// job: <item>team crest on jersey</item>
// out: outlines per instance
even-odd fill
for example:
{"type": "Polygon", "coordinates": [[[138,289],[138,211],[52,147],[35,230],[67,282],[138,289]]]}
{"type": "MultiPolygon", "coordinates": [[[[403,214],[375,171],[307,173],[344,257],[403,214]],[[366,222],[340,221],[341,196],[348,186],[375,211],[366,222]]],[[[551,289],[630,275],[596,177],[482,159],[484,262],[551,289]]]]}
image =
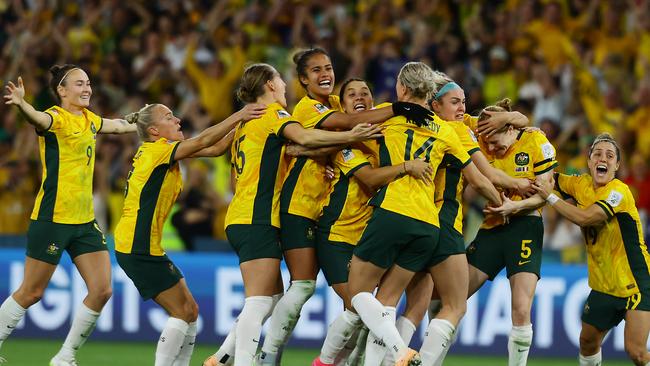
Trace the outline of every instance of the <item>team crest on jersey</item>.
{"type": "Polygon", "coordinates": [[[528,154],[524,152],[521,152],[515,155],[515,164],[519,166],[525,166],[529,164],[530,160],[529,156],[528,154]]]}
{"type": "Polygon", "coordinates": [[[346,163],[347,162],[353,158],[355,156],[351,149],[347,148],[341,151],[342,153],[343,159],[346,163]]]}
{"type": "Polygon", "coordinates": [[[54,243],[51,243],[46,250],[46,253],[50,255],[57,255],[59,251],[60,248],[54,243]]]}
{"type": "Polygon", "coordinates": [[[315,109],[321,114],[326,112],[330,109],[324,105],[320,103],[318,103],[314,105],[315,109]]]}
{"type": "Polygon", "coordinates": [[[622,202],[623,196],[621,193],[615,190],[612,190],[609,195],[607,199],[605,201],[610,205],[613,207],[617,207],[622,202]]]}
{"type": "Polygon", "coordinates": [[[308,240],[313,240],[315,236],[314,229],[312,227],[308,227],[306,232],[306,236],[308,240]]]}
{"type": "Polygon", "coordinates": [[[291,117],[291,116],[287,111],[280,109],[281,110],[277,110],[277,114],[280,119],[291,117]]]}

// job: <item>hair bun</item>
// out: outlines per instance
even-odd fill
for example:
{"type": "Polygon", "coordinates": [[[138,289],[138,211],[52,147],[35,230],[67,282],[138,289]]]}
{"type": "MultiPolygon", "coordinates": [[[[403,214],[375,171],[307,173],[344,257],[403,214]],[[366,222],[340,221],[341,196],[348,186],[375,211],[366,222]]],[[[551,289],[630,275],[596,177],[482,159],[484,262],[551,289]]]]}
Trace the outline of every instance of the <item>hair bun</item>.
{"type": "Polygon", "coordinates": [[[504,109],[509,112],[512,111],[512,102],[510,98],[504,98],[496,103],[495,105],[504,109]]]}

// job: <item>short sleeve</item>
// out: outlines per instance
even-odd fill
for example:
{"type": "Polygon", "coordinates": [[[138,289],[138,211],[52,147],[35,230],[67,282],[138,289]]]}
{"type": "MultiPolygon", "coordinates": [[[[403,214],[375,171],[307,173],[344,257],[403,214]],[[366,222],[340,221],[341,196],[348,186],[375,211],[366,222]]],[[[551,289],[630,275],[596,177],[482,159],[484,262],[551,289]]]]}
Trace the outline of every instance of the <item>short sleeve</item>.
{"type": "Polygon", "coordinates": [[[533,171],[536,176],[543,174],[553,169],[558,166],[556,159],[556,152],[554,146],[539,132],[533,132],[535,135],[533,141],[535,145],[531,147],[533,166],[533,171]]]}
{"type": "Polygon", "coordinates": [[[312,128],[320,128],[324,121],[337,111],[335,109],[331,109],[325,105],[313,99],[305,97],[297,104],[294,110],[293,115],[297,121],[302,124],[303,127],[307,129],[312,128]]]}
{"type": "Polygon", "coordinates": [[[480,146],[479,148],[478,140],[475,135],[473,131],[468,127],[463,126],[459,126],[459,128],[456,128],[456,132],[463,146],[467,152],[470,156],[476,152],[480,151],[480,146]]]}
{"type": "Polygon", "coordinates": [[[457,134],[452,128],[445,124],[442,124],[440,129],[439,138],[441,140],[446,144],[445,152],[450,155],[459,160],[462,169],[472,161],[462,142],[457,134]]]}
{"type": "Polygon", "coordinates": [[[611,218],[616,214],[624,210],[628,200],[631,200],[631,194],[629,194],[629,190],[622,184],[609,184],[606,188],[597,193],[595,204],[602,208],[609,218],[611,218]]]}
{"type": "Polygon", "coordinates": [[[575,199],[576,195],[575,193],[577,184],[579,177],[575,176],[567,175],[559,173],[554,174],[555,181],[555,185],[554,189],[561,195],[563,199],[575,199]]]}
{"type": "Polygon", "coordinates": [[[49,127],[43,131],[40,132],[52,131],[50,132],[55,132],[60,130],[64,124],[64,118],[62,114],[54,107],[52,107],[45,111],[45,113],[49,115],[51,119],[51,122],[49,127]]]}
{"type": "Polygon", "coordinates": [[[85,111],[86,116],[89,120],[91,124],[91,129],[93,133],[96,133],[100,131],[103,126],[103,120],[102,118],[91,111],[87,109],[85,111]]]}
{"type": "Polygon", "coordinates": [[[283,109],[279,109],[275,111],[277,119],[275,117],[271,126],[272,131],[277,137],[283,138],[283,131],[286,126],[292,123],[300,123],[295,121],[289,113],[283,109]]]}
{"type": "Polygon", "coordinates": [[[340,169],[342,173],[349,177],[353,175],[356,171],[366,165],[370,165],[370,163],[363,152],[361,150],[352,148],[345,148],[337,153],[335,160],[336,166],[340,169]]]}
{"type": "Polygon", "coordinates": [[[178,147],[181,142],[179,141],[173,141],[162,138],[155,142],[155,151],[156,155],[155,159],[156,165],[168,164],[171,165],[175,162],[175,154],[178,147]]]}

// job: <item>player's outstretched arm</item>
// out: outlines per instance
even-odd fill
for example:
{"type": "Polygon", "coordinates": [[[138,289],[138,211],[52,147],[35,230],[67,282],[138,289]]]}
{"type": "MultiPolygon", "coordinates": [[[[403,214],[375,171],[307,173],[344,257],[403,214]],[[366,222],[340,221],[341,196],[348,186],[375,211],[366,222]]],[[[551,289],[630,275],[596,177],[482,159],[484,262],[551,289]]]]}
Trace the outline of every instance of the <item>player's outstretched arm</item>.
{"type": "Polygon", "coordinates": [[[566,202],[552,192],[553,182],[543,181],[538,180],[534,183],[533,187],[543,199],[544,199],[560,214],[580,227],[586,227],[600,224],[608,220],[607,214],[605,212],[601,207],[595,204],[583,209],[566,202]]]}
{"type": "Polygon", "coordinates": [[[286,126],[283,131],[283,137],[306,147],[319,147],[336,145],[362,141],[382,137],[381,131],[381,127],[367,124],[362,124],[355,126],[352,130],[339,132],[316,129],[305,129],[298,123],[291,123],[286,126]]]}
{"type": "Polygon", "coordinates": [[[12,81],[9,81],[5,87],[6,93],[4,97],[6,105],[13,105],[17,106],[22,114],[26,117],[27,121],[35,127],[39,131],[44,131],[48,129],[52,122],[52,117],[44,112],[38,111],[24,99],[25,91],[22,77],[19,76],[15,85],[12,81]]]}
{"type": "Polygon", "coordinates": [[[468,183],[482,195],[488,199],[493,205],[497,206],[501,206],[502,202],[501,198],[499,193],[492,183],[486,176],[482,174],[472,161],[462,169],[463,176],[467,179],[468,183]]]}
{"type": "Polygon", "coordinates": [[[137,132],[137,125],[133,124],[129,124],[126,120],[122,119],[112,119],[102,118],[102,128],[97,132],[101,133],[112,134],[121,134],[137,132]]]}

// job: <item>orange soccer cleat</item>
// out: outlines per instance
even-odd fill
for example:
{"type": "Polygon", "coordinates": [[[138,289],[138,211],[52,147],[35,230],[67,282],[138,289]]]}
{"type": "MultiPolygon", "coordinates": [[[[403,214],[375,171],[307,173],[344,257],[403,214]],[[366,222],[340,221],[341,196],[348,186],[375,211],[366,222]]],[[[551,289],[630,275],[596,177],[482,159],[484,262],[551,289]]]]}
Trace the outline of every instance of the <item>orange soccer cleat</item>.
{"type": "Polygon", "coordinates": [[[412,349],[408,348],[406,354],[396,361],[395,366],[421,366],[422,364],[418,352],[412,349]]]}

